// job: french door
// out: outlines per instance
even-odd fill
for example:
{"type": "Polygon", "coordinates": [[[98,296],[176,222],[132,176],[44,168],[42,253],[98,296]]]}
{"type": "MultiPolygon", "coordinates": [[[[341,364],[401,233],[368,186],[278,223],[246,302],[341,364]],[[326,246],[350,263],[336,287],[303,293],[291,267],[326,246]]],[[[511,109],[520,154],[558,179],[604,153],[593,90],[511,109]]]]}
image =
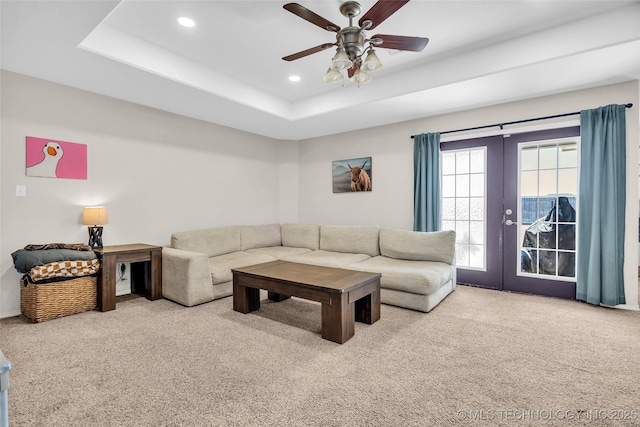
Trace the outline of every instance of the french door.
{"type": "Polygon", "coordinates": [[[456,256],[458,283],[497,289],[575,299],[576,216],[579,139],[579,127],[446,142],[441,144],[442,202],[442,228],[456,230],[456,256]]]}

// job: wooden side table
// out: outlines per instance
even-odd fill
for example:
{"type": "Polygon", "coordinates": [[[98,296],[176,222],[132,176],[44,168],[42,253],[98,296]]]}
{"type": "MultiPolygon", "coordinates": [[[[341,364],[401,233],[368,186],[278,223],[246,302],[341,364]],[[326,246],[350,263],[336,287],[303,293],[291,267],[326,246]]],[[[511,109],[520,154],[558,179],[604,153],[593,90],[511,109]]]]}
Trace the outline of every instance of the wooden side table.
{"type": "Polygon", "coordinates": [[[150,300],[156,300],[162,298],[162,247],[144,244],[128,244],[126,245],[105,246],[101,248],[93,248],[101,262],[97,284],[97,300],[99,310],[103,312],[116,309],[116,265],[123,262],[131,264],[131,293],[140,293],[150,300]]]}

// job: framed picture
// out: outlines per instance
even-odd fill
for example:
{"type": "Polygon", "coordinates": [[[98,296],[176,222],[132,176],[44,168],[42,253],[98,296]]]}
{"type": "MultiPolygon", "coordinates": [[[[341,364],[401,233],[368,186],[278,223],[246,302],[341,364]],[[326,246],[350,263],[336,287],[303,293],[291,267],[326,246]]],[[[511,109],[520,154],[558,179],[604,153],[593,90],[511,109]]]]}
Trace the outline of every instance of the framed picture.
{"type": "Polygon", "coordinates": [[[26,176],[58,178],[80,179],[87,180],[87,145],[75,143],[28,136],[26,138],[26,176]]]}
{"type": "Polygon", "coordinates": [[[349,159],[332,161],[332,173],[333,193],[372,191],[372,164],[371,157],[362,157],[349,159]]]}

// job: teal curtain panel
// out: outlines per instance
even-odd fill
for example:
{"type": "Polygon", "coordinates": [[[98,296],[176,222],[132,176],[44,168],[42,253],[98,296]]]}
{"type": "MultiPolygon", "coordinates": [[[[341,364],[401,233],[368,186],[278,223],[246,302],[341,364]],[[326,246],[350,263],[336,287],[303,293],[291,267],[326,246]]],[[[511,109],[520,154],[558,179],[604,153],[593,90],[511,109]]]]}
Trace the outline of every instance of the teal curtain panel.
{"type": "Polygon", "coordinates": [[[577,217],[578,227],[578,245],[576,299],[592,304],[613,306],[625,303],[623,266],[624,252],[626,189],[626,130],[625,105],[610,105],[594,109],[580,111],[581,140],[579,190],[577,217]]]}
{"type": "Polygon", "coordinates": [[[427,133],[414,136],[414,231],[436,231],[440,230],[441,218],[441,211],[440,202],[441,198],[440,173],[440,133],[427,133]]]}

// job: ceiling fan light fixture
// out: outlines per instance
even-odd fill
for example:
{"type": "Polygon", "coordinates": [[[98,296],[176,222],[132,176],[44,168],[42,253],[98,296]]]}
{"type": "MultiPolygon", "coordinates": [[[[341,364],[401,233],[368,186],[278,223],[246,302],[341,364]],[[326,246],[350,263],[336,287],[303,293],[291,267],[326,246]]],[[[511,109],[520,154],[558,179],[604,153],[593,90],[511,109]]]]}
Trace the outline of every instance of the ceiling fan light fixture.
{"type": "Polygon", "coordinates": [[[370,82],[372,80],[368,73],[360,69],[359,68],[351,78],[351,82],[359,85],[362,84],[366,84],[370,82]]]}
{"type": "Polygon", "coordinates": [[[353,64],[345,52],[344,48],[338,48],[334,56],[331,61],[330,66],[331,70],[342,70],[350,68],[353,64]]]}
{"type": "Polygon", "coordinates": [[[429,39],[424,37],[414,37],[384,34],[377,34],[368,39],[366,32],[375,28],[405,5],[410,0],[377,0],[365,14],[355,23],[354,19],[362,13],[362,8],[359,2],[339,0],[341,4],[339,8],[342,15],[348,18],[348,26],[342,28],[307,8],[297,3],[286,3],[283,8],[310,23],[324,30],[335,33],[335,43],[326,43],[283,57],[284,61],[293,61],[324,50],[336,46],[336,51],[323,78],[324,82],[335,83],[348,78],[357,85],[370,83],[371,79],[368,73],[384,67],[373,48],[390,50],[420,52],[426,47],[429,39]]]}
{"type": "Polygon", "coordinates": [[[383,66],[382,62],[379,59],[373,48],[368,51],[367,56],[363,64],[363,69],[366,71],[375,71],[381,69],[383,66]]]}
{"type": "Polygon", "coordinates": [[[328,68],[327,72],[326,73],[323,78],[323,80],[327,83],[338,83],[342,81],[344,77],[342,73],[338,70],[333,70],[335,69],[328,68]]]}

